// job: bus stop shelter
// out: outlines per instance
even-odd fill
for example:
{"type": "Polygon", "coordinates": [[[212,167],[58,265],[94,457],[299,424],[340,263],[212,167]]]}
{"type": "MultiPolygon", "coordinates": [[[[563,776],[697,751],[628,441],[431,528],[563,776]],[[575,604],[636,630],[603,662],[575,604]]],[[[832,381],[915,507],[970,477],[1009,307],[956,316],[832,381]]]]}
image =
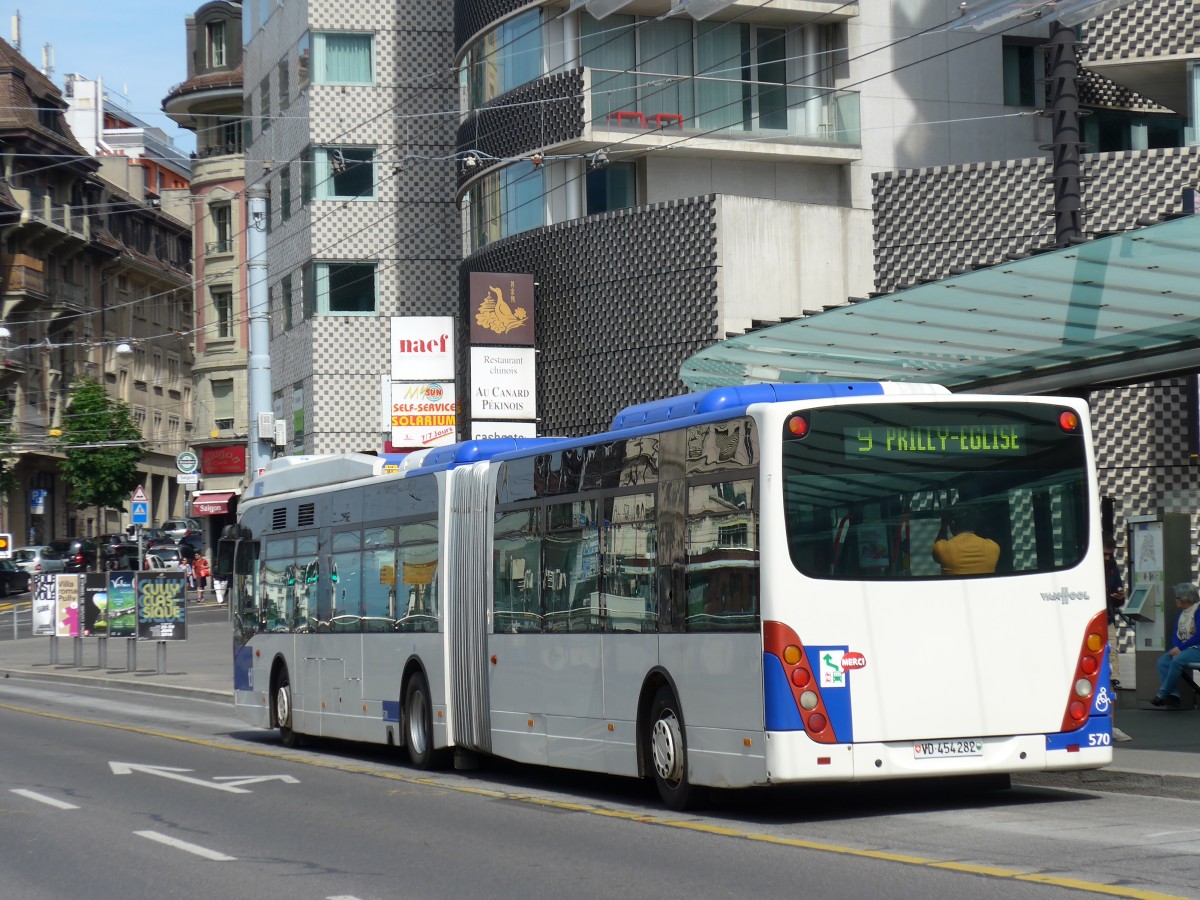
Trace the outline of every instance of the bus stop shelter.
{"type": "Polygon", "coordinates": [[[939,383],[954,391],[1037,394],[1068,393],[1151,380],[1200,368],[1200,216],[1187,215],[1127,232],[1023,258],[839,306],[719,342],[687,359],[680,376],[693,391],[724,385],[764,382],[890,381],[939,383]]]}

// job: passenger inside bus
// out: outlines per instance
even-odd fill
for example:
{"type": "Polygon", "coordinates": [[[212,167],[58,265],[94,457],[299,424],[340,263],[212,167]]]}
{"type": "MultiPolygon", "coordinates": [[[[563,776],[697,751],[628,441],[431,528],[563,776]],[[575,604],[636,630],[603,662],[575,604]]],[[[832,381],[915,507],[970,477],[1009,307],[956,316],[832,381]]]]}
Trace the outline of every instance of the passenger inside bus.
{"type": "Polygon", "coordinates": [[[943,513],[942,524],[932,548],[933,559],[941,566],[943,575],[973,575],[994,573],[1000,554],[1000,548],[997,542],[976,534],[976,516],[973,510],[957,507],[943,513]]]}

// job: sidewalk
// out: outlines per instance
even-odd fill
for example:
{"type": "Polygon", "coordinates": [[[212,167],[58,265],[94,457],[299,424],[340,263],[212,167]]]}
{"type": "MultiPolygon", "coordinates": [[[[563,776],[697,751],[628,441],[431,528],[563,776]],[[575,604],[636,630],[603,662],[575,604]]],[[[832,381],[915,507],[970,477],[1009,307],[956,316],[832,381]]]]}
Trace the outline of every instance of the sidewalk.
{"type": "MultiPolygon", "coordinates": [[[[122,638],[107,639],[107,665],[99,666],[100,638],[58,638],[58,663],[52,662],[50,637],[29,637],[0,641],[0,672],[4,678],[14,675],[82,684],[95,684],[232,702],[232,648],[230,623],[225,620],[208,624],[188,623],[186,641],[166,642],[164,671],[158,673],[159,645],[154,642],[135,642],[122,638]],[[129,643],[135,644],[136,665],[133,671],[126,669],[129,643]],[[80,665],[75,665],[78,648],[80,665]]],[[[1016,776],[1018,783],[1200,799],[1200,709],[1166,711],[1149,708],[1119,708],[1116,722],[1133,740],[1114,745],[1114,764],[1103,770],[1016,776]]],[[[1122,691],[1121,704],[1133,705],[1132,691],[1122,691]]],[[[189,609],[216,608],[215,603],[189,604],[189,609]]]]}

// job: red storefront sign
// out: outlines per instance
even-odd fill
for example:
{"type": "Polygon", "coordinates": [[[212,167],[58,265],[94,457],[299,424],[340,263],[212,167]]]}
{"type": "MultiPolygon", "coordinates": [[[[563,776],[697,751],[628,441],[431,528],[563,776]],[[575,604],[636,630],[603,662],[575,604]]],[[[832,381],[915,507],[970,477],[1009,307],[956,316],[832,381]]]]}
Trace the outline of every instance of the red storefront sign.
{"type": "Polygon", "coordinates": [[[206,492],[195,494],[191,504],[192,515],[197,516],[222,515],[229,512],[229,504],[235,492],[206,492]]]}
{"type": "Polygon", "coordinates": [[[245,474],[246,468],[246,459],[247,447],[243,444],[217,447],[209,447],[201,448],[201,470],[204,475],[230,474],[237,475],[245,474]]]}

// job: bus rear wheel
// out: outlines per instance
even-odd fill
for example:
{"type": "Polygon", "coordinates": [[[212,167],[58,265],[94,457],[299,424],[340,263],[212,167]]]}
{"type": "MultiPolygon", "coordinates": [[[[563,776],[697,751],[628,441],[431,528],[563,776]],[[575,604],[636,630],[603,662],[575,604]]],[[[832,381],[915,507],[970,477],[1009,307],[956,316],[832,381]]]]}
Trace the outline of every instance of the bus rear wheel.
{"type": "Polygon", "coordinates": [[[703,802],[705,792],[688,781],[686,740],[683,720],[677,700],[669,687],[663,686],[658,689],[650,709],[649,726],[646,733],[646,755],[651,764],[654,780],[662,801],[669,809],[680,811],[695,807],[703,802]]]}
{"type": "Polygon", "coordinates": [[[274,695],[274,713],[280,735],[281,742],[285,747],[294,748],[301,746],[301,737],[293,730],[293,711],[290,684],[286,668],[281,670],[274,695]]]}
{"type": "Polygon", "coordinates": [[[415,768],[427,770],[439,767],[445,754],[435,750],[433,744],[432,708],[427,681],[422,673],[416,672],[406,686],[403,708],[404,714],[405,742],[410,762],[415,768]]]}

